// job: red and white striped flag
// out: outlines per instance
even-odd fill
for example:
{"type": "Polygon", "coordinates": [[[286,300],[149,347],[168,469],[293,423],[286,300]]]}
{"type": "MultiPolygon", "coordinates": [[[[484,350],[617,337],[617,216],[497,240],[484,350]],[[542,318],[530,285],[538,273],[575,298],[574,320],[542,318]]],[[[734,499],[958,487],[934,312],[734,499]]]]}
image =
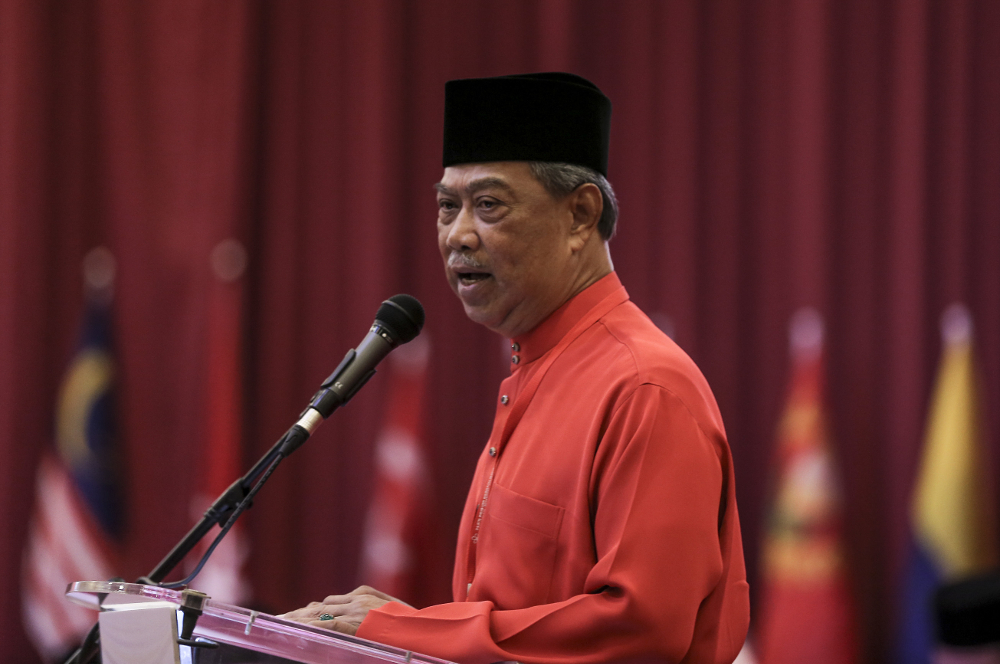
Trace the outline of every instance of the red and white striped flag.
{"type": "MultiPolygon", "coordinates": [[[[201,460],[200,490],[192,499],[192,517],[197,521],[208,507],[245,471],[242,457],[243,321],[243,280],[247,259],[243,245],[234,239],[227,239],[217,244],[211,255],[211,266],[215,278],[211,287],[208,314],[208,346],[206,418],[204,428],[204,455],[201,460]]],[[[242,568],[249,554],[248,540],[241,523],[237,522],[213,553],[210,559],[191,585],[216,600],[241,605],[250,598],[250,584],[242,568]]],[[[187,559],[187,564],[193,568],[218,533],[214,528],[187,559]]]]}
{"type": "Polygon", "coordinates": [[[90,252],[83,263],[87,287],[86,312],[78,348],[63,379],[56,407],[55,449],[45,453],[37,472],[35,503],[22,565],[22,614],[27,633],[44,659],[54,661],[75,648],[97,620],[96,612],[69,602],[65,596],[68,583],[84,580],[106,580],[114,576],[117,541],[122,529],[122,507],[120,502],[113,392],[116,365],[112,351],[110,310],[115,261],[108,250],[100,247],[90,252]]]}

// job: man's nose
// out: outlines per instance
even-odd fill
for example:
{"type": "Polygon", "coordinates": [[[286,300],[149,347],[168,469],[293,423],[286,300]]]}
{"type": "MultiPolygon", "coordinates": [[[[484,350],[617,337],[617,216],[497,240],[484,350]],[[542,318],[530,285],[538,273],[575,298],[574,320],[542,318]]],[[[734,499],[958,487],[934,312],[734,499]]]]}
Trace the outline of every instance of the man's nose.
{"type": "Polygon", "coordinates": [[[479,239],[475,226],[475,221],[473,216],[466,207],[463,207],[450,226],[448,236],[447,243],[450,248],[454,250],[474,250],[478,249],[479,243],[479,239]]]}

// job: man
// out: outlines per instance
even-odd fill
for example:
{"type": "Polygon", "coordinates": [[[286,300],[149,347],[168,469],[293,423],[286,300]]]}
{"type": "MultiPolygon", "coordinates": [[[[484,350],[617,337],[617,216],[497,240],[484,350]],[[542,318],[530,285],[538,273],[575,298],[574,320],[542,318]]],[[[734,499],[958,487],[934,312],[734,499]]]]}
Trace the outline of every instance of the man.
{"type": "Polygon", "coordinates": [[[611,103],[590,81],[565,73],[450,81],[446,87],[444,174],[437,186],[439,247],[450,283],[471,319],[512,340],[511,375],[500,384],[493,430],[479,462],[460,527],[453,583],[454,602],[418,610],[366,586],[287,614],[288,618],[464,663],[653,661],[672,662],[731,662],[741,649],[750,616],[730,453],[714,397],[695,364],[632,304],[614,272],[608,248],[618,207],[606,178],[611,103]]]}

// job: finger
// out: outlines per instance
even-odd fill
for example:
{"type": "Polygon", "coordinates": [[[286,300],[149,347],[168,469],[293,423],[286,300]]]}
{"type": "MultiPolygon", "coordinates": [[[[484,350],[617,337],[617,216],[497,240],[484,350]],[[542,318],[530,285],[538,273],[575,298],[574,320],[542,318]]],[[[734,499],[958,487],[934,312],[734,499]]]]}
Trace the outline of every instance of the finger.
{"type": "Polygon", "coordinates": [[[275,616],[277,617],[286,618],[294,614],[298,614],[302,612],[309,611],[321,606],[320,602],[313,601],[308,604],[304,607],[275,616]]]}
{"type": "Polygon", "coordinates": [[[355,635],[357,631],[358,625],[346,620],[337,617],[330,620],[315,620],[307,623],[308,625],[350,635],[355,635]]]}
{"type": "Polygon", "coordinates": [[[325,597],[322,603],[326,605],[337,605],[350,603],[355,597],[353,594],[341,595],[332,595],[325,597]]]}
{"type": "Polygon", "coordinates": [[[317,616],[314,612],[301,609],[300,610],[292,611],[275,617],[282,619],[299,622],[307,622],[311,620],[315,620],[317,616]]]}
{"type": "Polygon", "coordinates": [[[383,598],[389,598],[389,596],[382,592],[370,586],[362,585],[349,594],[354,596],[365,595],[371,595],[383,598]]]}
{"type": "Polygon", "coordinates": [[[313,620],[317,620],[320,615],[329,612],[328,608],[323,604],[317,602],[313,602],[308,606],[288,612],[277,617],[288,620],[300,622],[308,622],[313,620]]]}
{"type": "Polygon", "coordinates": [[[367,585],[363,585],[346,594],[334,595],[327,596],[323,601],[324,604],[345,604],[349,603],[359,596],[368,595],[374,596],[389,601],[399,601],[387,594],[367,585]]]}
{"type": "Polygon", "coordinates": [[[387,601],[400,601],[395,598],[385,593],[367,585],[364,585],[357,588],[349,594],[351,596],[368,595],[374,596],[387,601]]]}

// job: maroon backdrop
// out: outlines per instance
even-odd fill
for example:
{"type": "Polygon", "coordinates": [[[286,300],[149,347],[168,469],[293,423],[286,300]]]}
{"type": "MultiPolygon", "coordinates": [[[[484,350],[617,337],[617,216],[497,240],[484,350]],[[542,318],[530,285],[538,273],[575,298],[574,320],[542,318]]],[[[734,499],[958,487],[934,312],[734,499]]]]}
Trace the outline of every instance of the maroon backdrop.
{"type": "MultiPolygon", "coordinates": [[[[610,177],[621,197],[622,217],[611,255],[634,300],[647,312],[669,316],[679,342],[701,365],[716,393],[730,434],[751,583],[756,579],[757,543],[766,512],[771,444],[787,378],[786,325],[797,306],[816,305],[828,319],[831,412],[847,501],[849,548],[867,661],[884,661],[890,644],[905,542],[908,502],[939,345],[938,319],[946,304],[962,299],[973,312],[990,429],[991,476],[1000,476],[1000,4],[989,0],[785,0],[686,2],[567,0],[307,2],[117,2],[6,0],[0,3],[0,460],[0,635],[5,661],[28,661],[16,589],[36,461],[50,439],[55,390],[73,348],[81,307],[80,260],[96,243],[109,245],[119,260],[116,314],[129,505],[126,578],[147,572],[190,525],[187,498],[197,475],[187,464],[203,442],[210,249],[231,236],[249,247],[246,282],[246,466],[289,425],[321,379],[363,335],[381,298],[408,291],[424,301],[434,349],[430,410],[440,565],[426,570],[420,604],[447,599],[453,534],[475,458],[488,435],[496,386],[506,368],[500,339],[468,322],[444,282],[436,253],[432,185],[439,177],[443,82],[451,78],[543,70],[571,70],[593,79],[615,102],[610,177]]],[[[258,606],[280,611],[354,585],[384,385],[377,378],[281,468],[246,518],[252,540],[251,574],[258,606]]]]}

